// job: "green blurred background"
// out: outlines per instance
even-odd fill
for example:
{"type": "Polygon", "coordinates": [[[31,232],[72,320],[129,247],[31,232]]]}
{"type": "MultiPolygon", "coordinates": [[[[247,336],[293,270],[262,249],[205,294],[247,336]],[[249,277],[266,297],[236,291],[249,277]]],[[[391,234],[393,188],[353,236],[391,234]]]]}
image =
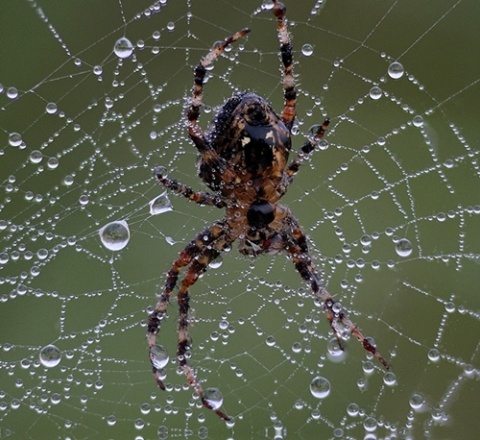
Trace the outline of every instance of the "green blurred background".
{"type": "MultiPolygon", "coordinates": [[[[250,89],[268,98],[278,111],[282,105],[275,23],[270,13],[260,10],[261,1],[198,0],[151,3],[138,1],[4,1],[0,3],[0,136],[1,228],[0,315],[0,437],[43,439],[258,438],[402,438],[467,439],[479,432],[478,410],[480,303],[477,291],[480,233],[478,97],[480,92],[479,32],[480,4],[476,1],[286,1],[294,43],[299,92],[297,148],[311,125],[330,116],[329,148],[316,153],[301,170],[285,199],[308,234],[316,265],[324,269],[328,288],[350,312],[351,318],[376,341],[381,352],[392,361],[395,384],[379,365],[369,363],[357,341],[348,340],[346,358],[336,363],[327,356],[328,326],[292,266],[283,256],[247,261],[233,249],[193,287],[192,362],[206,387],[218,387],[224,395],[224,410],[237,418],[232,428],[201,407],[171,360],[167,367],[169,391],[158,392],[151,376],[144,337],[146,308],[152,304],[169,264],[193,235],[222,215],[217,209],[202,208],[171,195],[174,211],[150,217],[147,203],[163,191],[154,184],[150,170],[158,164],[168,167],[171,176],[198,189],[204,188],[195,174],[196,153],[186,137],[182,118],[192,82],[192,67],[214,42],[247,25],[253,32],[216,64],[205,90],[204,128],[218,105],[235,90],[250,89]],[[112,220],[128,220],[131,236],[128,246],[116,254],[102,247],[97,230],[112,220]],[[38,362],[39,350],[52,343],[63,352],[60,365],[46,369],[38,362]],[[112,52],[116,40],[124,35],[136,45],[134,56],[120,61],[112,52]],[[317,400],[308,388],[316,375],[329,379],[331,395],[317,400]],[[395,81],[387,76],[388,65],[397,59],[405,66],[405,76],[395,81]],[[394,242],[406,237],[414,247],[408,258],[397,255],[394,242]],[[8,136],[20,132],[24,145],[12,148],[8,136]],[[377,101],[368,92],[377,85],[384,93],[377,101]],[[301,53],[305,43],[314,47],[310,57],[301,53]],[[31,159],[31,151],[42,151],[41,163],[31,159]],[[423,127],[413,126],[414,116],[423,116],[423,127]],[[57,105],[52,115],[45,110],[49,102],[57,105]]],[[[173,303],[159,338],[172,355],[175,351],[175,307],[173,303]]]]}

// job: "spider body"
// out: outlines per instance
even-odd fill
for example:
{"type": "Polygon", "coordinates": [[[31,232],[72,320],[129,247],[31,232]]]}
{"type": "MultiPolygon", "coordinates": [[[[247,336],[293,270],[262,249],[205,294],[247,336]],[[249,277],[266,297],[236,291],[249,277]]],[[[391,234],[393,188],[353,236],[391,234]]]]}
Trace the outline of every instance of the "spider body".
{"type": "Polygon", "coordinates": [[[310,286],[313,296],[319,300],[332,329],[341,345],[345,331],[356,336],[366,350],[379,359],[385,367],[389,365],[372,344],[350,320],[343,309],[326,290],[322,278],[313,265],[309,252],[306,237],[290,209],[278,203],[287,190],[305,157],[309,155],[323,136],[329,121],[311,128],[311,136],[303,145],[293,160],[288,163],[291,146],[291,132],[295,116],[296,93],[293,72],[293,51],[286,23],[284,5],[274,0],[273,11],[277,21],[283,70],[284,109],[279,116],[264,98],[252,92],[236,93],[223,104],[206,133],[197,124],[202,103],[203,86],[207,68],[232,43],[247,34],[250,30],[244,29],[220,42],[202,59],[195,69],[192,101],[187,113],[187,126],[190,137],[199,153],[198,173],[213,193],[197,192],[183,184],[166,176],[164,167],[158,167],[153,171],[159,183],[194,202],[225,209],[225,216],[197,235],[181,252],[168,271],[165,283],[154,308],[149,315],[147,335],[152,371],[159,387],[165,389],[162,377],[161,347],[155,342],[161,321],[165,316],[171,294],[177,283],[181,268],[188,267],[178,289],[177,300],[179,306],[177,357],[188,382],[200,397],[204,405],[225,419],[230,418],[210,401],[187,361],[191,343],[189,332],[189,289],[215,258],[237,241],[239,250],[244,255],[255,256],[265,253],[270,254],[285,253],[292,261],[300,275],[310,286]]]}

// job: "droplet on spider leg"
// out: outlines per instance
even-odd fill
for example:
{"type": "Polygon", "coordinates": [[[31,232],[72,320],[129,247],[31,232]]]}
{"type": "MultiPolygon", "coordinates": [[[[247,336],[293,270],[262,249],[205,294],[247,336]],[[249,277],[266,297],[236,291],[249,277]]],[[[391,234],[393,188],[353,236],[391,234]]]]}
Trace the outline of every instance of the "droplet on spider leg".
{"type": "MultiPolygon", "coordinates": [[[[344,341],[347,341],[351,336],[351,331],[350,327],[346,325],[342,322],[339,320],[334,320],[332,324],[333,329],[337,337],[344,341]]],[[[338,342],[341,343],[341,341],[338,342]]]]}
{"type": "Polygon", "coordinates": [[[168,364],[169,360],[169,356],[167,351],[165,347],[161,345],[157,344],[151,348],[150,351],[151,358],[153,366],[159,370],[163,368],[168,364]]]}
{"type": "Polygon", "coordinates": [[[173,210],[173,206],[168,196],[167,191],[164,192],[149,202],[150,212],[151,215],[158,215],[173,210]]]}
{"type": "Polygon", "coordinates": [[[208,264],[209,267],[213,269],[219,268],[223,263],[223,259],[222,256],[219,255],[208,264]]]}
{"type": "Polygon", "coordinates": [[[153,173],[155,177],[162,176],[162,177],[166,177],[168,173],[166,168],[163,166],[157,166],[153,169],[153,173]]]}
{"type": "Polygon", "coordinates": [[[101,228],[99,232],[100,239],[103,245],[108,249],[114,251],[119,251],[126,247],[129,241],[130,237],[130,233],[128,225],[126,221],[122,220],[123,221],[116,221],[109,223],[101,228]]]}
{"type": "Polygon", "coordinates": [[[346,356],[346,351],[342,349],[342,348],[337,338],[331,338],[328,342],[327,346],[328,358],[330,361],[335,362],[340,362],[344,360],[346,356]]]}
{"type": "Polygon", "coordinates": [[[219,389],[215,388],[211,387],[213,388],[208,388],[204,390],[203,398],[205,402],[209,405],[211,409],[216,410],[217,410],[222,406],[223,402],[223,395],[220,391],[219,389]]]}
{"type": "Polygon", "coordinates": [[[311,381],[310,386],[310,391],[313,396],[318,399],[324,399],[330,394],[331,388],[330,382],[326,378],[318,376],[311,381]]]}

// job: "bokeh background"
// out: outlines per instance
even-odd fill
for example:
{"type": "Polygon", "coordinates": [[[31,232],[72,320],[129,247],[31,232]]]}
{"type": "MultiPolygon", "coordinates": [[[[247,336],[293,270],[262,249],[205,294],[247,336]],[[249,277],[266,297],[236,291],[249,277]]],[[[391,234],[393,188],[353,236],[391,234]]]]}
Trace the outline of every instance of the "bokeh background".
{"type": "MultiPolygon", "coordinates": [[[[196,176],[196,153],[185,133],[183,113],[192,85],[192,68],[216,41],[247,25],[253,32],[216,63],[205,89],[203,128],[232,91],[250,89],[266,97],[280,111],[282,99],[275,20],[261,1],[95,1],[71,2],[4,0],[0,5],[0,240],[0,437],[24,439],[279,438],[401,438],[468,439],[478,432],[480,301],[478,297],[480,233],[478,96],[480,92],[479,32],[480,5],[475,1],[286,1],[294,44],[299,96],[294,146],[300,146],[310,126],[331,117],[327,149],[319,149],[302,168],[284,199],[305,229],[316,265],[323,269],[328,288],[393,365],[389,372],[367,357],[357,341],[349,339],[344,356],[335,356],[326,321],[289,261],[282,256],[246,260],[233,249],[191,289],[193,347],[191,361],[205,387],[218,387],[224,396],[224,410],[236,419],[230,426],[200,406],[171,359],[166,368],[168,391],[157,391],[150,372],[145,337],[146,308],[152,305],[171,261],[191,238],[224,213],[214,208],[200,207],[170,195],[173,210],[151,216],[148,203],[163,193],[150,174],[156,164],[167,167],[171,176],[198,189],[205,189],[196,176]],[[98,231],[109,222],[123,220],[129,225],[129,245],[116,253],[103,246],[98,231]],[[58,366],[39,361],[40,352],[52,343],[62,354],[58,366]],[[131,56],[121,59],[112,50],[120,37],[127,37],[135,47],[131,56]],[[309,389],[316,376],[328,379],[331,391],[320,399],[309,389]],[[396,60],[404,66],[403,76],[393,80],[387,69],[396,60]]],[[[158,338],[172,356],[175,351],[175,300],[158,338]]]]}

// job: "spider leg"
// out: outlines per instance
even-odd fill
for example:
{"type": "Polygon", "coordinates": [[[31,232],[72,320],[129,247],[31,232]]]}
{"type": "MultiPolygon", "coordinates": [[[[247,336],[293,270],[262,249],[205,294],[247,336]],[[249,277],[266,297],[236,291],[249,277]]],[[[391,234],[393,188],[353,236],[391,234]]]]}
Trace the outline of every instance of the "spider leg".
{"type": "Polygon", "coordinates": [[[293,71],[293,48],[290,35],[287,28],[285,16],[286,16],[286,8],[284,4],[278,1],[274,0],[273,12],[277,19],[277,28],[281,45],[280,48],[281,57],[283,65],[283,80],[284,102],[284,106],[281,117],[288,129],[291,130],[293,126],[294,119],[296,115],[296,93],[294,76],[293,71]]]}
{"type": "Polygon", "coordinates": [[[189,134],[196,147],[200,153],[208,149],[208,144],[201,129],[198,125],[198,120],[202,103],[203,88],[207,67],[210,65],[224,52],[225,48],[240,38],[246,35],[250,30],[245,28],[217,43],[213,49],[208,54],[201,58],[194,71],[194,80],[193,95],[189,109],[187,113],[188,127],[189,134]]]}
{"type": "Polygon", "coordinates": [[[305,158],[314,150],[318,143],[324,136],[330,122],[327,118],[321,125],[315,125],[310,129],[312,130],[311,137],[305,142],[296,156],[286,169],[286,172],[289,178],[289,184],[293,179],[294,175],[299,169],[305,158]]]}
{"type": "Polygon", "coordinates": [[[198,279],[200,275],[206,271],[209,263],[220,254],[220,249],[215,249],[215,247],[223,248],[231,242],[223,241],[219,236],[219,240],[210,247],[204,249],[200,255],[193,261],[188,269],[178,292],[179,317],[178,322],[178,337],[177,356],[179,363],[183,370],[187,381],[194,389],[196,393],[201,399],[203,405],[207,408],[213,411],[220,417],[225,420],[230,420],[230,417],[224,413],[218,408],[214,408],[208,401],[205,396],[203,389],[194,372],[188,364],[186,354],[191,343],[191,338],[189,334],[189,318],[188,314],[189,306],[189,289],[198,279]]]}
{"type": "Polygon", "coordinates": [[[212,406],[205,397],[203,389],[195,374],[187,362],[186,353],[191,343],[191,339],[188,331],[189,321],[188,313],[189,307],[189,289],[198,279],[201,274],[206,271],[209,263],[234,241],[226,238],[226,228],[224,222],[217,222],[199,234],[181,251],[179,256],[173,263],[167,274],[167,279],[153,312],[149,315],[147,337],[149,348],[149,355],[155,380],[161,389],[166,389],[160,377],[160,372],[155,363],[155,356],[156,336],[159,330],[161,321],[165,315],[171,293],[177,282],[180,269],[190,264],[183,279],[177,295],[179,309],[178,328],[177,358],[185,374],[187,382],[192,386],[201,399],[204,406],[213,411],[224,420],[230,420],[229,416],[224,413],[219,409],[212,406]]]}
{"type": "Polygon", "coordinates": [[[222,235],[224,230],[223,223],[214,223],[213,225],[197,235],[180,253],[178,257],[172,264],[167,274],[167,277],[162,291],[158,297],[154,310],[149,314],[147,328],[147,339],[149,347],[149,357],[152,367],[152,371],[157,384],[162,389],[166,388],[160,376],[160,370],[156,365],[155,353],[156,341],[156,337],[159,331],[161,322],[165,316],[171,294],[177,282],[181,268],[186,266],[208,246],[222,235]]]}
{"type": "Polygon", "coordinates": [[[306,238],[297,221],[291,214],[290,224],[292,225],[291,238],[292,242],[286,250],[292,255],[292,259],[295,267],[303,279],[310,283],[312,291],[317,298],[321,299],[323,310],[338,341],[340,346],[343,346],[342,334],[345,330],[355,336],[360,342],[366,351],[370,352],[382,363],[385,368],[389,368],[390,364],[377,350],[375,346],[365,337],[360,329],[352,322],[343,308],[330,294],[325,288],[322,278],[316,271],[309,254],[306,238]]]}
{"type": "Polygon", "coordinates": [[[163,167],[157,167],[154,171],[156,177],[160,184],[172,191],[187,198],[187,199],[201,205],[215,206],[219,208],[224,208],[226,204],[221,197],[204,192],[199,191],[195,191],[189,186],[183,184],[174,179],[170,179],[161,173],[163,167]]]}

